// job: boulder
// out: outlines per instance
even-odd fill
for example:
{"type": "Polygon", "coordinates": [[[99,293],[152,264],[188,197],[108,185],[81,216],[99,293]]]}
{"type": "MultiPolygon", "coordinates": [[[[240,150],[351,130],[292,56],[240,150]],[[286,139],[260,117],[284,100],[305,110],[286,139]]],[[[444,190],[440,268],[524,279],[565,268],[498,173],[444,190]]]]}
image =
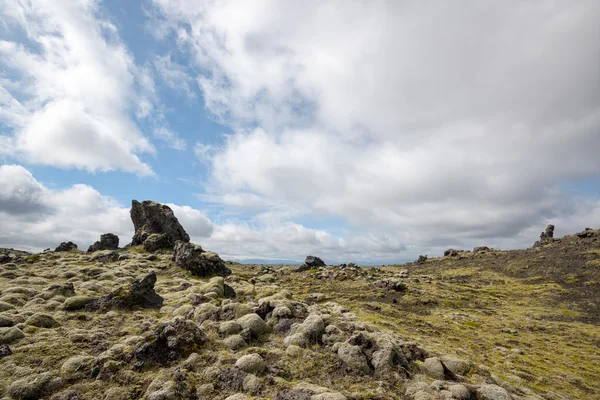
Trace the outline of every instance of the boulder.
{"type": "Polygon", "coordinates": [[[266,365],[262,357],[259,354],[254,353],[248,354],[243,356],[236,361],[235,366],[243,371],[253,374],[259,374],[265,371],[266,365]]]}
{"type": "Polygon", "coordinates": [[[0,328],[0,344],[10,344],[19,340],[25,337],[24,333],[17,327],[10,327],[6,328],[0,328]]]}
{"type": "Polygon", "coordinates": [[[49,397],[47,396],[60,385],[60,381],[49,372],[45,372],[38,374],[33,374],[17,380],[14,380],[8,387],[7,392],[12,398],[22,400],[36,400],[49,397]]]}
{"type": "Polygon", "coordinates": [[[451,249],[447,249],[444,253],[444,256],[448,256],[453,257],[458,256],[458,251],[454,249],[450,248],[451,249]]]}
{"type": "Polygon", "coordinates": [[[230,269],[226,267],[224,263],[216,253],[209,252],[205,252],[201,246],[195,244],[182,241],[177,241],[174,250],[173,261],[180,267],[189,271],[194,275],[202,277],[206,277],[215,275],[222,276],[227,276],[232,273],[230,269]]]}
{"type": "Polygon", "coordinates": [[[149,235],[147,239],[143,243],[143,247],[145,251],[150,252],[154,252],[160,249],[164,249],[173,248],[174,244],[175,244],[171,236],[165,233],[160,234],[153,234],[149,235]]]}
{"type": "Polygon", "coordinates": [[[295,271],[300,272],[321,267],[325,267],[326,265],[323,260],[318,257],[310,255],[306,257],[305,262],[305,263],[295,271]]]}
{"type": "Polygon", "coordinates": [[[499,386],[491,384],[481,385],[477,390],[477,400],[513,400],[513,397],[503,388],[499,386]]]}
{"type": "Polygon", "coordinates": [[[544,232],[541,233],[539,241],[536,241],[533,247],[538,247],[547,244],[551,243],[554,239],[553,238],[555,226],[551,224],[548,224],[544,232]]]}
{"type": "Polygon", "coordinates": [[[340,345],[337,352],[338,357],[343,361],[348,369],[353,372],[363,375],[367,375],[371,373],[368,361],[360,346],[355,345],[345,342],[340,345]]]}
{"type": "Polygon", "coordinates": [[[425,360],[423,366],[423,371],[429,376],[435,379],[445,380],[446,376],[444,366],[438,357],[431,357],[426,359],[425,360]]]}
{"type": "Polygon", "coordinates": [[[480,247],[476,247],[473,249],[473,253],[477,253],[481,252],[490,251],[491,249],[487,246],[478,246],[480,247]]]}
{"type": "Polygon", "coordinates": [[[241,327],[245,330],[249,330],[252,337],[257,338],[262,335],[270,333],[271,329],[270,328],[260,316],[254,313],[250,313],[241,317],[237,321],[241,327]]]}
{"type": "Polygon", "coordinates": [[[90,311],[98,311],[105,312],[111,309],[132,309],[137,307],[146,308],[161,308],[163,303],[163,298],[155,292],[154,287],[157,279],[156,274],[152,271],[140,280],[135,281],[129,285],[117,289],[105,296],[101,297],[86,305],[85,308],[90,311]]]}
{"type": "Polygon", "coordinates": [[[58,246],[55,248],[55,252],[66,252],[70,251],[77,250],[78,246],[74,243],[69,241],[70,242],[63,242],[58,246]]]}
{"type": "Polygon", "coordinates": [[[0,344],[0,360],[5,357],[6,357],[13,354],[11,350],[7,344],[0,344]]]}
{"type": "Polygon", "coordinates": [[[198,325],[191,321],[183,319],[176,319],[176,320],[162,323],[157,327],[153,333],[146,336],[143,343],[139,344],[134,351],[134,367],[139,368],[154,364],[163,365],[173,361],[179,360],[187,357],[208,341],[208,337],[198,325]]]}
{"type": "Polygon", "coordinates": [[[153,234],[164,234],[169,238],[168,242],[173,244],[177,241],[189,242],[190,238],[175,216],[170,207],[153,201],[148,200],[141,202],[132,199],[132,206],[130,211],[130,215],[133,223],[135,232],[132,241],[131,245],[141,245],[153,234]]]}
{"type": "Polygon", "coordinates": [[[60,325],[52,316],[45,314],[39,313],[35,313],[28,318],[25,322],[26,325],[34,326],[40,328],[52,328],[56,327],[60,325]]]}
{"type": "Polygon", "coordinates": [[[118,249],[119,241],[118,236],[111,233],[107,233],[100,236],[100,240],[96,242],[88,248],[87,252],[92,252],[100,250],[114,250],[118,249]]]}
{"type": "Polygon", "coordinates": [[[427,260],[427,255],[419,255],[418,259],[414,262],[417,264],[424,264],[427,260]]]}

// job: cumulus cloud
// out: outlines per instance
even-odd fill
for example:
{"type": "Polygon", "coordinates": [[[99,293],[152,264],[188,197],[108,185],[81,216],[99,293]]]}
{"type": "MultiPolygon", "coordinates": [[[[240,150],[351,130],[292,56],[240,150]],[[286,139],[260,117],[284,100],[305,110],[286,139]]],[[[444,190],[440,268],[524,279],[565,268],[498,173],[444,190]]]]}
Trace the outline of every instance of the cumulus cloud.
{"type": "Polygon", "coordinates": [[[153,105],[143,92],[141,74],[132,57],[119,38],[115,27],[98,16],[98,2],[93,0],[73,1],[45,1],[0,0],[0,12],[5,40],[0,40],[0,65],[3,70],[0,80],[0,121],[10,128],[12,134],[1,136],[2,142],[10,145],[12,157],[30,162],[66,168],[75,168],[93,171],[122,170],[142,175],[153,175],[151,167],[140,158],[140,154],[155,152],[154,148],[138,128],[130,113],[137,104],[153,105]]]}
{"type": "Polygon", "coordinates": [[[205,195],[225,203],[253,209],[263,200],[265,212],[272,203],[282,208],[339,217],[361,230],[396,237],[410,255],[451,244],[468,246],[485,242],[522,247],[531,243],[548,221],[570,226],[571,221],[594,218],[599,200],[561,191],[561,184],[600,175],[600,134],[600,74],[597,70],[600,7],[597,2],[472,4],[464,5],[393,2],[352,2],[332,1],[259,3],[239,1],[187,2],[176,0],[154,0],[156,19],[176,38],[182,51],[188,51],[201,73],[196,76],[209,110],[233,127],[223,146],[198,155],[211,161],[211,178],[205,195]]]}

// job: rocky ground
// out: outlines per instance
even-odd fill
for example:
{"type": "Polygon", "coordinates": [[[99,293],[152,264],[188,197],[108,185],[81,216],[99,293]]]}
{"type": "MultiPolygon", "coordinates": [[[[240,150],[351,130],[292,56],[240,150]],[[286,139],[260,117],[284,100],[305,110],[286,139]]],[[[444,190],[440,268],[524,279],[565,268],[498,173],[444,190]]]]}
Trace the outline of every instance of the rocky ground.
{"type": "Polygon", "coordinates": [[[113,249],[93,251],[105,247],[102,243],[84,253],[71,246],[34,255],[10,250],[0,251],[0,397],[4,399],[282,399],[480,399],[484,400],[553,399],[600,399],[600,231],[589,231],[586,235],[552,239],[529,250],[509,251],[448,252],[448,256],[397,266],[365,269],[355,265],[323,266],[315,256],[306,267],[271,267],[222,262],[218,256],[191,244],[159,237],[150,231],[137,245],[115,250],[114,237],[104,237],[113,249]],[[166,241],[169,247],[151,252],[144,249],[166,241]]]}

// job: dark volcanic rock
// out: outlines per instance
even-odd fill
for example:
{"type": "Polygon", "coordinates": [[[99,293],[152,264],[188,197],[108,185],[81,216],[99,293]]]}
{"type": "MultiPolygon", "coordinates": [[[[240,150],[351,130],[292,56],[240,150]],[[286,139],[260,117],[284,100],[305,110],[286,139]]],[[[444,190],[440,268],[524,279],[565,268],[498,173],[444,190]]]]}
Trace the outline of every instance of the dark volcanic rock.
{"type": "Polygon", "coordinates": [[[181,319],[162,323],[156,328],[154,332],[145,338],[145,342],[136,347],[134,354],[134,365],[137,369],[149,365],[156,364],[161,365],[187,357],[192,353],[198,351],[198,348],[207,342],[208,338],[202,329],[195,323],[189,320],[181,319]]]}
{"type": "Polygon", "coordinates": [[[160,249],[164,249],[173,248],[175,243],[173,239],[170,235],[165,233],[161,234],[151,234],[143,243],[143,248],[148,252],[154,252],[160,249]]]}
{"type": "Polygon", "coordinates": [[[424,264],[428,258],[427,255],[420,255],[416,261],[414,262],[417,264],[424,264]]]}
{"type": "Polygon", "coordinates": [[[56,246],[55,252],[66,252],[74,250],[77,250],[77,245],[72,242],[62,242],[57,248],[56,246]]]}
{"type": "Polygon", "coordinates": [[[550,243],[554,240],[553,237],[555,227],[551,224],[548,224],[544,232],[541,233],[539,241],[536,241],[533,247],[537,247],[550,243]]]}
{"type": "Polygon", "coordinates": [[[175,216],[171,208],[165,205],[148,200],[141,202],[132,199],[132,206],[130,212],[135,231],[131,245],[142,245],[151,234],[166,234],[170,239],[170,243],[174,243],[178,240],[185,242],[189,242],[190,238],[175,216]]]}
{"type": "Polygon", "coordinates": [[[92,252],[100,250],[114,250],[118,249],[119,241],[118,236],[111,233],[107,233],[100,236],[100,240],[96,242],[88,248],[87,252],[92,252]]]}
{"type": "Polygon", "coordinates": [[[3,253],[1,254],[0,255],[0,264],[4,264],[12,262],[12,257],[7,253],[3,253]]]}
{"type": "Polygon", "coordinates": [[[486,251],[490,251],[491,249],[489,247],[485,246],[478,246],[480,247],[476,247],[473,249],[473,253],[477,253],[486,251]]]}
{"type": "Polygon", "coordinates": [[[449,249],[444,252],[444,256],[448,256],[453,257],[458,256],[458,251],[454,249],[450,248],[452,249],[449,249]]]}
{"type": "Polygon", "coordinates": [[[12,354],[12,352],[7,344],[1,344],[0,347],[0,359],[1,359],[8,356],[12,354]]]}
{"type": "Polygon", "coordinates": [[[310,255],[305,258],[305,263],[295,271],[300,272],[304,271],[321,267],[325,267],[326,265],[323,260],[318,257],[310,255]]]}
{"type": "Polygon", "coordinates": [[[227,276],[232,273],[230,269],[226,267],[224,263],[216,253],[206,252],[198,245],[181,241],[175,243],[173,259],[178,266],[189,271],[193,274],[202,277],[206,277],[215,275],[222,276],[227,276]]]}
{"type": "Polygon", "coordinates": [[[221,370],[218,375],[219,385],[222,389],[234,391],[243,391],[243,384],[244,380],[248,374],[240,369],[234,366],[221,370]]]}
{"type": "Polygon", "coordinates": [[[149,308],[161,308],[163,303],[163,298],[155,293],[154,286],[157,280],[156,275],[153,271],[140,280],[137,280],[125,287],[120,287],[107,295],[100,298],[87,305],[85,308],[91,311],[99,311],[103,312],[112,309],[132,309],[136,307],[149,308]]]}
{"type": "MultiPolygon", "coordinates": [[[[591,238],[595,236],[600,236],[599,234],[600,232],[591,228],[585,228],[585,230],[576,234],[579,238],[591,238]]],[[[1,260],[0,262],[1,264],[1,260]]]]}

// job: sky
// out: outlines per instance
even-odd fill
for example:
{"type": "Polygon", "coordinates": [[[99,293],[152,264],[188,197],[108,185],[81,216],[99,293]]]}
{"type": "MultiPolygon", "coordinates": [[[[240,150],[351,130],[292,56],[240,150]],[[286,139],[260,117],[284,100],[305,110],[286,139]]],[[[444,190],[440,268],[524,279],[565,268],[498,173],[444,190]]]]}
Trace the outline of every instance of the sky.
{"type": "Polygon", "coordinates": [[[448,247],[467,249],[482,245],[503,249],[530,247],[548,223],[555,224],[557,237],[600,226],[600,15],[600,4],[597,0],[505,2],[334,1],[48,0],[0,0],[0,246],[37,251],[71,240],[84,249],[108,231],[119,235],[124,246],[134,233],[128,210],[132,199],[149,199],[168,204],[195,242],[229,260],[302,260],[310,253],[328,262],[392,263],[416,259],[421,254],[438,257],[448,247]]]}

